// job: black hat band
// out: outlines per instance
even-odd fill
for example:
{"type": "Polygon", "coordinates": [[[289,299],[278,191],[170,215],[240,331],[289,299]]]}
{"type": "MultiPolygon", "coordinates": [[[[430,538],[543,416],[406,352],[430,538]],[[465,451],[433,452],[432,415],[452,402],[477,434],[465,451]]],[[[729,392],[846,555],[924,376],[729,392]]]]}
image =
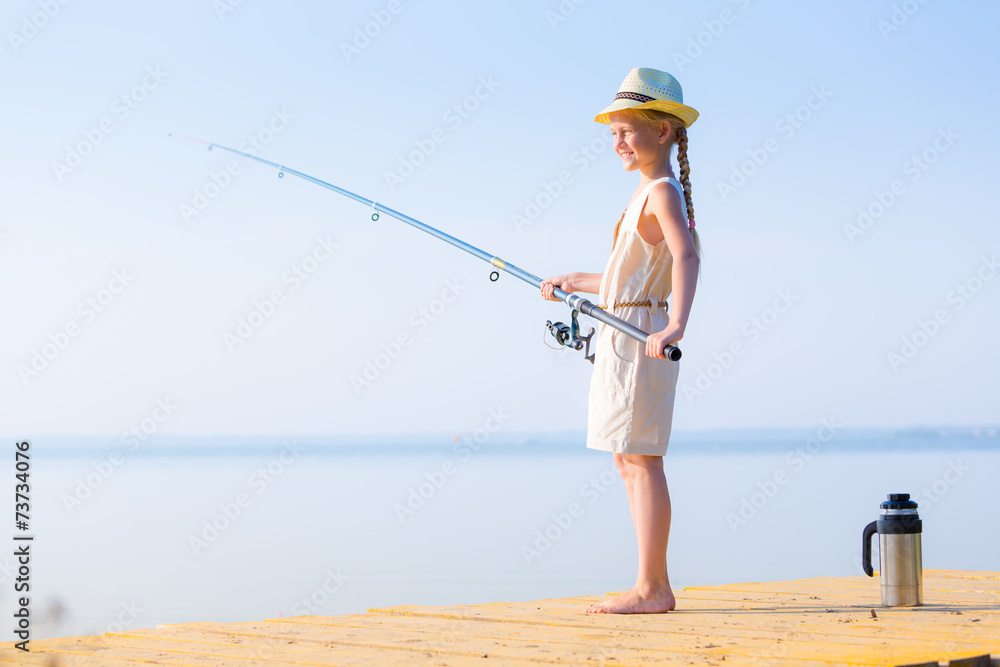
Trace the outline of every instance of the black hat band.
{"type": "Polygon", "coordinates": [[[620,99],[628,99],[640,102],[646,102],[653,101],[655,98],[641,94],[632,92],[626,92],[620,92],[615,95],[615,100],[620,99]]]}

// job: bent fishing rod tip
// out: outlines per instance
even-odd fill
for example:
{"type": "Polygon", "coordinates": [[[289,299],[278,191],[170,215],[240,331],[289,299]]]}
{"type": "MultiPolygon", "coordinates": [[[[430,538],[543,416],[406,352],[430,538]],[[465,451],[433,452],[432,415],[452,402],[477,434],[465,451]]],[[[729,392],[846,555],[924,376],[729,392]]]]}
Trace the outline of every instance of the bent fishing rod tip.
{"type": "Polygon", "coordinates": [[[185,135],[170,132],[167,137],[171,137],[178,136],[176,137],[187,139],[210,146],[211,148],[211,142],[206,141],[185,135]]]}

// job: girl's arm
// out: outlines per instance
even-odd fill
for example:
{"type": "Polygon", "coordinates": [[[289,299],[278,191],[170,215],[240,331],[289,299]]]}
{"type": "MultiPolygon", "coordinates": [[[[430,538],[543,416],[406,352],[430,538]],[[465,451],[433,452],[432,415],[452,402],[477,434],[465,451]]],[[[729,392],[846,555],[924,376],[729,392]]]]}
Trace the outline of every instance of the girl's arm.
{"type": "Polygon", "coordinates": [[[683,337],[694,297],[699,261],[685,216],[680,213],[686,209],[676,188],[664,183],[662,187],[655,186],[650,193],[646,207],[656,218],[663,232],[664,240],[673,258],[671,278],[672,284],[672,293],[668,324],[661,332],[650,332],[647,342],[647,355],[663,358],[662,350],[665,345],[675,343],[683,337]]]}
{"type": "Polygon", "coordinates": [[[700,262],[691,240],[689,232],[685,232],[691,249],[685,249],[679,254],[674,256],[672,271],[672,301],[668,326],[673,325],[677,326],[677,337],[674,342],[683,337],[694,298],[698,268],[700,262]]]}
{"type": "Polygon", "coordinates": [[[575,272],[551,277],[542,281],[541,292],[544,299],[556,301],[560,301],[552,296],[554,288],[558,288],[570,293],[575,292],[598,293],[603,275],[602,273],[587,273],[575,272]]]}

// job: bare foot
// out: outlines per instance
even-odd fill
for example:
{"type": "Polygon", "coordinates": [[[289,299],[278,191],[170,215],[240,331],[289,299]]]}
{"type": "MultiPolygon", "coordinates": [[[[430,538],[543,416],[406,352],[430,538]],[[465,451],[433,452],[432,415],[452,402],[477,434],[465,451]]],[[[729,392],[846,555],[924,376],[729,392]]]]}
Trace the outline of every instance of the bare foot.
{"type": "Polygon", "coordinates": [[[674,610],[676,605],[675,598],[670,588],[666,587],[644,596],[640,594],[635,587],[629,591],[588,607],[586,611],[592,613],[661,613],[674,610]]]}

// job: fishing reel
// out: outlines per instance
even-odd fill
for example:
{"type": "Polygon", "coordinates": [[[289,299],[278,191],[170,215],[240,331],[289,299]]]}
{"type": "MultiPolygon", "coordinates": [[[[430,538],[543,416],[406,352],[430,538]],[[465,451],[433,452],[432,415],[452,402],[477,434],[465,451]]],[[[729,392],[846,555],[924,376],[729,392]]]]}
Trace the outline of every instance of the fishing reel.
{"type": "Polygon", "coordinates": [[[578,319],[578,311],[574,308],[571,315],[571,324],[567,325],[561,322],[546,321],[546,328],[559,345],[576,350],[584,349],[584,358],[594,364],[594,354],[589,352],[590,342],[595,333],[595,329],[591,327],[589,334],[581,337],[578,319]]]}

